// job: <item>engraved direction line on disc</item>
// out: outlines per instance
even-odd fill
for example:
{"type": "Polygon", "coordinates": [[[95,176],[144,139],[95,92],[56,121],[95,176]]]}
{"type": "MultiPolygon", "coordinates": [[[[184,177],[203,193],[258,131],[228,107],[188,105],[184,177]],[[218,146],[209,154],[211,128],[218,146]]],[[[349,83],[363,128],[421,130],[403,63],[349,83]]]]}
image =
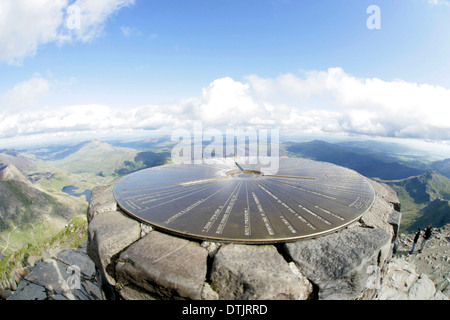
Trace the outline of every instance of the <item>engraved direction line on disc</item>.
{"type": "Polygon", "coordinates": [[[239,182],[235,189],[232,193],[228,204],[221,221],[218,226],[216,232],[216,234],[222,234],[230,215],[236,201],[243,182],[239,182]]]}
{"type": "Polygon", "coordinates": [[[371,208],[374,202],[375,193],[369,181],[355,171],[331,164],[296,158],[280,158],[278,174],[264,175],[265,167],[259,164],[248,164],[235,158],[223,158],[209,164],[181,165],[167,165],[142,170],[131,174],[118,181],[114,189],[114,195],[121,209],[133,217],[149,224],[159,230],[194,239],[255,244],[263,244],[293,241],[327,233],[343,227],[356,220],[371,208]]]}
{"type": "MultiPolygon", "coordinates": [[[[342,217],[338,215],[320,207],[306,198],[302,198],[302,203],[298,203],[293,197],[298,196],[298,195],[293,193],[289,190],[286,190],[288,191],[282,195],[287,198],[292,200],[293,202],[297,202],[296,205],[303,211],[301,212],[306,212],[314,218],[328,225],[332,225],[332,222],[325,218],[321,215],[309,208],[307,207],[314,207],[317,209],[321,209],[324,213],[328,213],[330,216],[334,216],[340,220],[345,221],[346,220],[342,217]]],[[[312,195],[318,196],[320,196],[316,194],[312,195]]],[[[337,202],[334,199],[333,202],[337,202]]],[[[304,217],[310,223],[308,219],[304,217]]]]}
{"type": "Polygon", "coordinates": [[[271,196],[273,199],[269,198],[266,194],[267,199],[274,205],[275,209],[279,212],[280,216],[279,217],[282,221],[293,234],[295,234],[298,232],[296,228],[292,226],[292,225],[287,218],[281,211],[274,203],[274,200],[275,200],[279,203],[285,204],[281,201],[281,200],[268,190],[266,188],[259,184],[257,184],[260,189],[261,189],[271,196]]]}
{"type": "Polygon", "coordinates": [[[275,234],[275,232],[269,218],[268,217],[263,207],[262,206],[260,201],[256,194],[253,184],[252,186],[252,190],[253,188],[252,195],[252,196],[255,202],[261,216],[263,222],[270,236],[274,236],[275,234]]]}
{"type": "Polygon", "coordinates": [[[263,175],[266,177],[279,178],[286,179],[290,179],[307,180],[316,180],[316,178],[312,177],[306,177],[296,176],[278,175],[263,175]]]}
{"type": "Polygon", "coordinates": [[[251,236],[251,215],[250,210],[249,197],[248,188],[247,184],[245,184],[246,190],[246,195],[247,205],[245,209],[244,210],[244,232],[245,236],[251,236]]]}
{"type": "Polygon", "coordinates": [[[280,200],[280,202],[281,206],[285,208],[298,219],[305,225],[311,229],[313,230],[317,230],[317,227],[306,218],[299,212],[287,204],[286,203],[285,201],[280,200]]]}
{"type": "Polygon", "coordinates": [[[202,232],[209,232],[210,229],[221,214],[224,208],[228,206],[228,204],[231,199],[233,195],[233,193],[230,194],[230,195],[223,205],[221,205],[216,209],[214,213],[210,218],[207,223],[203,228],[202,232]]]}
{"type": "Polygon", "coordinates": [[[206,201],[221,191],[227,187],[228,186],[225,186],[207,197],[208,198],[201,199],[196,202],[188,207],[182,210],[176,214],[172,216],[168,219],[163,222],[166,224],[168,224],[172,222],[183,215],[190,211],[202,203],[206,201]]]}
{"type": "Polygon", "coordinates": [[[175,198],[159,204],[153,205],[155,206],[147,207],[142,210],[141,211],[149,209],[152,209],[159,206],[167,204],[171,202],[177,201],[181,199],[185,198],[194,194],[196,194],[205,190],[209,189],[209,187],[207,186],[199,190],[192,192],[189,193],[185,195],[175,198]]]}

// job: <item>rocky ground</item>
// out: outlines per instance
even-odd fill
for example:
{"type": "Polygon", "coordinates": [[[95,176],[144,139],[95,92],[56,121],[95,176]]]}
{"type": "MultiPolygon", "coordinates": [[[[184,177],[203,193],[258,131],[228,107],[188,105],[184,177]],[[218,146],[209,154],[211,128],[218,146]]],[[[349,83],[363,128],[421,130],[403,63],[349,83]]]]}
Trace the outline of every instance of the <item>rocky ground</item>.
{"type": "Polygon", "coordinates": [[[85,240],[78,248],[59,252],[46,252],[43,258],[36,262],[30,267],[30,271],[25,273],[14,293],[8,295],[7,300],[98,300],[102,298],[101,292],[97,284],[95,266],[91,259],[86,255],[86,246],[87,242],[85,240]]]}
{"type": "Polygon", "coordinates": [[[435,284],[436,290],[441,291],[450,299],[450,224],[448,224],[441,228],[434,228],[432,237],[427,243],[425,248],[422,253],[418,252],[422,240],[420,238],[413,254],[409,254],[413,244],[414,234],[400,234],[399,239],[400,240],[399,247],[394,260],[409,263],[415,265],[417,274],[426,274],[431,281],[435,284]]]}
{"type": "Polygon", "coordinates": [[[68,226],[43,247],[39,248],[28,245],[10,256],[7,261],[3,261],[0,270],[0,299],[17,300],[96,300],[101,298],[101,294],[97,284],[95,266],[91,259],[86,255],[86,237],[87,228],[86,217],[75,217],[68,226]]]}
{"type": "MultiPolygon", "coordinates": [[[[79,240],[84,239],[86,235],[87,223],[76,228],[69,226],[59,239],[40,254],[35,256],[29,256],[20,264],[20,259],[15,262],[16,270],[6,277],[8,283],[0,284],[0,299],[17,300],[96,300],[105,298],[98,286],[99,275],[94,263],[86,253],[86,240],[79,245],[79,240]],[[76,238],[77,246],[67,244],[71,238],[76,238]]],[[[440,228],[435,228],[432,237],[422,253],[418,253],[421,241],[416,246],[416,251],[410,255],[414,234],[400,234],[398,251],[389,262],[382,274],[374,273],[371,279],[375,280],[372,287],[378,289],[374,299],[380,300],[450,300],[450,224],[440,228]]],[[[144,232],[141,225],[140,233],[144,232]]],[[[142,234],[148,234],[148,230],[142,234]]],[[[107,205],[102,206],[109,209],[107,205]]]]}
{"type": "MultiPolygon", "coordinates": [[[[434,229],[433,237],[428,241],[427,245],[422,253],[409,254],[413,240],[414,234],[401,234],[399,249],[388,265],[387,273],[383,275],[380,289],[375,299],[384,300],[449,300],[450,293],[450,224],[442,228],[434,229]]],[[[94,264],[86,254],[86,241],[77,248],[58,252],[49,252],[43,257],[37,261],[29,261],[33,266],[28,266],[13,294],[2,297],[11,300],[95,300],[104,298],[97,285],[97,278],[94,264]],[[80,266],[80,270],[70,270],[71,265],[80,266]],[[80,281],[77,285],[74,281],[80,281]],[[74,271],[78,272],[77,276],[74,271]]]]}

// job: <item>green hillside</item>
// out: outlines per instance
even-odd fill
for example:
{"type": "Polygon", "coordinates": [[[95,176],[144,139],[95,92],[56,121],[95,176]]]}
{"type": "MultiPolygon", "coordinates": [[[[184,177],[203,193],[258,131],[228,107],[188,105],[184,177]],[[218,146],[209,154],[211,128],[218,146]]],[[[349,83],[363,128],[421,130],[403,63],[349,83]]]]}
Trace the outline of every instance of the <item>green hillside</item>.
{"type": "Polygon", "coordinates": [[[171,157],[169,152],[153,152],[115,146],[95,140],[71,146],[46,147],[19,152],[8,150],[0,154],[0,259],[10,252],[19,248],[28,242],[35,245],[47,241],[75,216],[85,214],[88,206],[87,198],[94,187],[107,184],[118,177],[143,168],[164,164],[171,157]],[[66,189],[78,191],[71,193],[67,193],[66,189]]]}
{"type": "Polygon", "coordinates": [[[431,164],[431,168],[437,170],[448,178],[450,178],[450,157],[449,159],[445,159],[441,161],[436,161],[432,163],[431,164]]]}
{"type": "Polygon", "coordinates": [[[109,176],[114,175],[116,171],[126,167],[125,162],[126,161],[132,162],[139,152],[137,150],[129,148],[113,147],[112,145],[95,140],[85,144],[75,152],[67,155],[66,157],[50,162],[51,165],[55,167],[74,174],[89,173],[95,175],[109,176]]]}
{"type": "Polygon", "coordinates": [[[446,200],[437,199],[432,202],[419,211],[419,216],[411,225],[409,229],[411,231],[415,230],[418,228],[423,228],[431,223],[434,227],[440,227],[445,225],[450,222],[450,201],[446,200]]]}
{"type": "Polygon", "coordinates": [[[389,181],[383,181],[390,185],[398,194],[402,207],[402,220],[401,231],[413,231],[419,227],[424,227],[430,223],[437,227],[443,226],[450,221],[450,208],[449,204],[450,198],[450,179],[449,179],[437,171],[433,170],[420,175],[401,180],[389,181]]]}
{"type": "Polygon", "coordinates": [[[63,202],[56,197],[50,194],[23,182],[10,180],[11,181],[0,181],[0,210],[1,214],[0,223],[0,251],[1,255],[5,255],[29,242],[34,243],[41,243],[49,240],[64,224],[74,216],[83,212],[84,208],[82,203],[66,196],[63,202]]]}

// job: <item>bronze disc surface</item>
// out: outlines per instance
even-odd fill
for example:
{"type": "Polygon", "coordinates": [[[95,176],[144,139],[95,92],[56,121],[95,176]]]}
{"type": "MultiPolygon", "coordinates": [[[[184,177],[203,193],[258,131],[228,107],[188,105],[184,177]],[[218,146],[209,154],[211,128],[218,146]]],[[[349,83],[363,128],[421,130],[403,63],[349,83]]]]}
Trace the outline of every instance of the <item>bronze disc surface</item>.
{"type": "Polygon", "coordinates": [[[342,167],[327,163],[295,158],[280,158],[278,174],[274,175],[264,173],[264,167],[257,165],[247,165],[238,161],[234,158],[216,159],[213,164],[187,165],[166,165],[138,171],[122,178],[115,186],[114,195],[120,207],[131,216],[152,226],[156,229],[188,238],[205,240],[257,244],[287,242],[328,233],[343,227],[358,219],[371,208],[374,201],[374,191],[368,180],[356,172],[342,167]]]}

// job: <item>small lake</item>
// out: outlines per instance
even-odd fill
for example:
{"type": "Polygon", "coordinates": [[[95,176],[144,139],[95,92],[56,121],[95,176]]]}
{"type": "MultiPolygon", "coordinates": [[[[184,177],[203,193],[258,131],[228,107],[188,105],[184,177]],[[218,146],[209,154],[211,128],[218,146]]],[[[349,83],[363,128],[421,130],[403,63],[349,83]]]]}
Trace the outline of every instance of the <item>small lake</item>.
{"type": "Polygon", "coordinates": [[[65,186],[64,188],[63,186],[62,192],[63,192],[71,196],[80,197],[84,195],[86,196],[86,201],[89,202],[91,194],[91,190],[85,190],[85,191],[80,193],[78,192],[79,188],[74,186],[65,186]]]}

